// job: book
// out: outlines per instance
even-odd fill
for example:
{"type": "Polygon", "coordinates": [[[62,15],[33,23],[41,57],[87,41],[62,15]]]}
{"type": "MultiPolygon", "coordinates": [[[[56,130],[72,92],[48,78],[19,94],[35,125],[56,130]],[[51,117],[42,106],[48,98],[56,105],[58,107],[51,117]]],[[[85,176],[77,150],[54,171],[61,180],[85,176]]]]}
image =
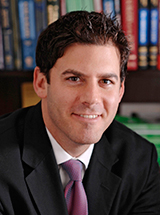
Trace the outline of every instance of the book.
{"type": "Polygon", "coordinates": [[[94,11],[94,7],[93,0],[81,0],[81,5],[78,5],[78,9],[77,10],[78,10],[81,9],[79,10],[83,10],[90,11],[88,12],[94,11]]]}
{"type": "Polygon", "coordinates": [[[34,69],[35,65],[35,52],[37,40],[36,33],[36,26],[35,11],[35,7],[34,0],[18,0],[19,19],[20,25],[20,34],[22,49],[22,66],[24,70],[30,70],[34,69]]]}
{"type": "Polygon", "coordinates": [[[40,100],[40,99],[35,92],[33,87],[33,83],[31,82],[23,82],[21,85],[21,97],[22,105],[23,109],[25,107],[31,106],[37,104],[40,100]]]}
{"type": "Polygon", "coordinates": [[[103,11],[102,0],[93,0],[94,7],[94,11],[98,12],[102,12],[103,11]]]}
{"type": "Polygon", "coordinates": [[[0,70],[3,69],[4,69],[4,59],[3,46],[3,41],[2,30],[1,17],[0,18],[0,70]]]}
{"type": "Polygon", "coordinates": [[[121,14],[122,28],[124,31],[131,45],[131,50],[129,58],[127,68],[128,66],[128,70],[137,70],[138,68],[138,0],[121,0],[121,14]]]}
{"type": "Polygon", "coordinates": [[[14,65],[16,70],[21,70],[22,68],[22,53],[20,37],[19,21],[18,14],[18,4],[17,0],[10,0],[11,6],[11,13],[12,21],[13,37],[13,51],[14,65]]]}
{"type": "Polygon", "coordinates": [[[48,22],[47,17],[48,19],[47,14],[47,7],[46,0],[35,0],[35,7],[36,23],[36,32],[37,40],[40,34],[47,26],[48,22]]]}
{"type": "Polygon", "coordinates": [[[4,61],[5,69],[9,70],[13,70],[14,69],[13,48],[13,33],[12,28],[11,13],[11,9],[10,0],[0,0],[0,11],[2,23],[2,36],[3,40],[4,56],[4,61]]]}
{"type": "Polygon", "coordinates": [[[112,17],[115,16],[115,11],[114,0],[102,0],[103,5],[103,9],[104,13],[109,14],[111,14],[112,17]]]}
{"type": "Polygon", "coordinates": [[[48,25],[57,20],[60,16],[60,4],[59,0],[47,0],[47,11],[48,21],[48,25]]]}
{"type": "Polygon", "coordinates": [[[147,69],[148,67],[148,54],[149,36],[149,7],[148,0],[139,0],[138,3],[138,38],[138,67],[141,69],[147,69]]]}
{"type": "MultiPolygon", "coordinates": [[[[81,10],[84,9],[82,10],[86,9],[82,7],[85,6],[81,4],[83,3],[82,0],[66,0],[66,9],[67,13],[73,11],[81,10]]],[[[87,1],[86,1],[87,3],[89,2],[87,1]]]]}
{"type": "Polygon", "coordinates": [[[150,14],[150,20],[149,33],[150,31],[149,38],[149,67],[152,69],[156,69],[157,67],[157,63],[158,45],[158,0],[149,0],[150,14]]]}
{"type": "Polygon", "coordinates": [[[157,56],[157,69],[160,70],[160,0],[158,0],[158,41],[157,50],[158,48],[157,53],[158,51],[157,56]]]}
{"type": "Polygon", "coordinates": [[[121,4],[120,0],[114,0],[115,14],[120,24],[121,24],[121,4]]]}
{"type": "Polygon", "coordinates": [[[61,16],[65,15],[67,11],[66,8],[66,0],[60,0],[60,14],[61,16]]]}

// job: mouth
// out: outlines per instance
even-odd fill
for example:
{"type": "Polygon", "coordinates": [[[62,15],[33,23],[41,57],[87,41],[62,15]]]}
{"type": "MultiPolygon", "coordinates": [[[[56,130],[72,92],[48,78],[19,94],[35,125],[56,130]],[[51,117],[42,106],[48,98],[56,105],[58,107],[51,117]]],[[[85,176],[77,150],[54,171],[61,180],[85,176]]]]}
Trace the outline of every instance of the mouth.
{"type": "Polygon", "coordinates": [[[81,118],[88,119],[96,119],[100,117],[102,115],[96,114],[75,114],[74,112],[73,116],[74,115],[81,118]]]}
{"type": "Polygon", "coordinates": [[[78,116],[89,119],[94,119],[99,117],[99,115],[93,114],[94,115],[89,114],[91,115],[88,115],[84,114],[86,115],[81,114],[78,116]]]}

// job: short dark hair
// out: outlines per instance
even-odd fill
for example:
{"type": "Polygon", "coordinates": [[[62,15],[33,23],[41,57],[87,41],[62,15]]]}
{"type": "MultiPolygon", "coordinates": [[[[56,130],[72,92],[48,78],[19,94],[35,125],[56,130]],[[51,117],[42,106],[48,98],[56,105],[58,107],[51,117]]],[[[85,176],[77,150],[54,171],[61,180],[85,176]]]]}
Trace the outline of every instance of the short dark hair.
{"type": "Polygon", "coordinates": [[[113,17],[109,14],[107,15],[103,13],[92,12],[82,11],[74,11],[67,14],[61,17],[56,21],[51,24],[40,34],[37,45],[36,52],[36,63],[42,73],[46,75],[49,84],[49,72],[56,62],[58,58],[62,57],[66,48],[67,47],[74,43],[83,44],[87,44],[104,45],[109,42],[117,47],[120,53],[120,69],[121,69],[120,73],[121,81],[123,81],[126,76],[127,70],[127,64],[130,50],[128,41],[119,23],[115,17],[113,17]]]}

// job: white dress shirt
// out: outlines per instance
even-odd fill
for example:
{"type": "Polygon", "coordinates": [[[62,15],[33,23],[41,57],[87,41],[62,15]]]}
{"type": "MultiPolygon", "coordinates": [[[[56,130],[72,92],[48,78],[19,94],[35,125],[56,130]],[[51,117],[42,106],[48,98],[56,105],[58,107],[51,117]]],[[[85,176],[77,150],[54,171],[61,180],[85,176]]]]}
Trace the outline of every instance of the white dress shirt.
{"type": "Polygon", "coordinates": [[[57,142],[51,134],[47,128],[46,128],[48,135],[52,145],[52,147],[54,151],[55,156],[59,169],[59,171],[63,187],[64,188],[69,181],[70,180],[68,175],[66,171],[64,170],[60,164],[61,164],[71,159],[75,159],[80,160],[84,165],[83,164],[82,177],[83,179],[85,171],[87,169],[92,153],[94,146],[94,144],[91,144],[87,150],[82,154],[78,157],[73,157],[64,150],[57,142]]]}

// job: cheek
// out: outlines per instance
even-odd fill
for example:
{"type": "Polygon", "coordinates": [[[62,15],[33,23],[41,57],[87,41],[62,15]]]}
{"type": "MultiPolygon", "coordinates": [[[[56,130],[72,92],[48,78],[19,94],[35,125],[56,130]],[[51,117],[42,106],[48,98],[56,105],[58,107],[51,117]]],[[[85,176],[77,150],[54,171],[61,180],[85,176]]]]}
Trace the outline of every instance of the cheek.
{"type": "Polygon", "coordinates": [[[118,108],[120,100],[119,94],[111,93],[109,93],[109,94],[105,96],[104,103],[104,107],[106,111],[106,112],[115,114],[118,108]]]}
{"type": "Polygon", "coordinates": [[[73,98],[72,94],[66,91],[54,89],[54,91],[52,88],[52,92],[48,92],[48,99],[47,97],[49,105],[49,106],[54,109],[55,112],[56,110],[56,113],[61,113],[59,114],[63,115],[67,112],[66,111],[68,112],[73,103],[73,98]],[[52,93],[53,92],[55,93],[52,93]]]}
{"type": "Polygon", "coordinates": [[[109,104],[107,105],[110,106],[114,106],[114,105],[119,103],[120,98],[118,93],[112,92],[111,92],[107,93],[107,95],[105,97],[105,103],[109,104]]]}

